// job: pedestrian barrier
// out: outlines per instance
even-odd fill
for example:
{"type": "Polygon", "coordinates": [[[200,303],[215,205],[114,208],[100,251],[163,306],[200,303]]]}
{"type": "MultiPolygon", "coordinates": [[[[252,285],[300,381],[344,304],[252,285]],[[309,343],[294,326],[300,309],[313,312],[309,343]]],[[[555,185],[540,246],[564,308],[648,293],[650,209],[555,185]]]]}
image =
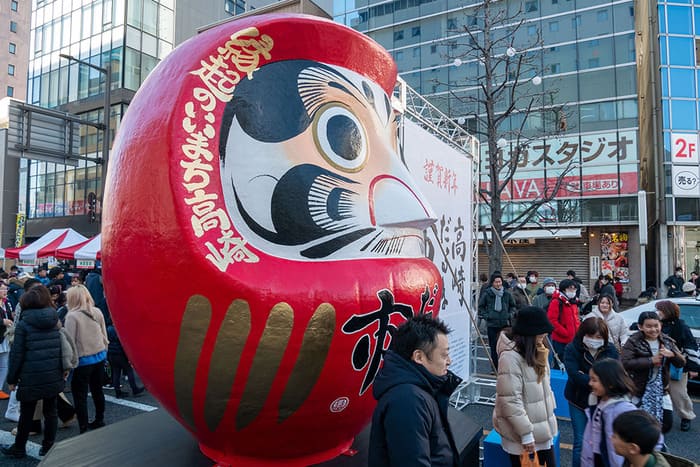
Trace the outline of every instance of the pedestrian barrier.
{"type": "Polygon", "coordinates": [[[565,387],[568,380],[567,372],[557,369],[551,369],[550,381],[551,387],[555,397],[556,403],[556,407],[554,411],[555,415],[558,417],[570,418],[569,404],[564,395],[565,387]]]}

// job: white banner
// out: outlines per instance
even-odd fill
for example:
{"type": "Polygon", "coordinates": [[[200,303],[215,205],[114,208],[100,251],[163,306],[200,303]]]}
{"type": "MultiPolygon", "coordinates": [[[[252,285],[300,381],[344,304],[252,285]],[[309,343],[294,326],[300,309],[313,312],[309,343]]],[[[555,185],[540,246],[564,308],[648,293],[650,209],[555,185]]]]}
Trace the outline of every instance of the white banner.
{"type": "Polygon", "coordinates": [[[475,182],[472,178],[472,160],[466,155],[439,140],[412,122],[406,120],[404,126],[404,160],[418,187],[430,204],[437,217],[435,231],[428,229],[427,233],[428,255],[441,272],[444,284],[443,300],[439,316],[452,330],[449,339],[452,364],[450,369],[464,379],[468,379],[470,371],[469,364],[470,323],[468,309],[471,292],[472,263],[471,248],[473,234],[471,227],[473,204],[472,196],[475,182]]]}

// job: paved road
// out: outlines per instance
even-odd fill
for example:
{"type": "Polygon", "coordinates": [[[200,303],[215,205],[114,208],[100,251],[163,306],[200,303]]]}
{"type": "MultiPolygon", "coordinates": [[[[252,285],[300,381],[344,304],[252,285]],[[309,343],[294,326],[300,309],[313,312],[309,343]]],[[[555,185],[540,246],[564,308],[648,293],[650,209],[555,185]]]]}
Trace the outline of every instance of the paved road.
{"type": "MultiPolygon", "coordinates": [[[[105,392],[107,400],[105,418],[108,425],[144,412],[158,409],[158,402],[147,392],[139,397],[130,397],[126,399],[116,399],[112,390],[107,389],[105,392]]],[[[667,444],[671,452],[700,463],[700,448],[698,444],[700,437],[700,419],[694,422],[690,431],[685,433],[678,431],[679,420],[675,419],[673,430],[667,434],[667,444]]],[[[28,448],[29,457],[24,460],[16,460],[6,458],[0,454],[0,466],[14,466],[19,467],[36,466],[39,462],[38,452],[42,438],[40,434],[30,437],[28,448]]],[[[571,455],[572,431],[570,422],[566,419],[559,419],[561,450],[561,467],[571,466],[571,455]]],[[[491,416],[493,407],[485,405],[473,404],[465,407],[464,412],[483,425],[485,433],[492,429],[491,416]]],[[[0,444],[11,444],[15,438],[9,433],[17,424],[3,418],[8,401],[0,401],[0,444]]],[[[58,430],[57,441],[80,435],[75,422],[72,426],[58,430]]],[[[700,393],[693,394],[695,411],[700,415],[700,393]]],[[[93,418],[92,403],[89,399],[90,419],[93,418]]]]}
{"type": "MultiPolygon", "coordinates": [[[[108,425],[144,412],[158,409],[158,402],[147,392],[137,397],[130,397],[126,399],[115,399],[113,390],[105,389],[105,395],[107,400],[106,405],[105,420],[108,425]]],[[[14,466],[18,467],[35,466],[39,463],[38,451],[41,445],[42,435],[37,435],[29,437],[29,443],[27,449],[29,457],[23,460],[8,459],[0,453],[0,466],[14,466]]],[[[17,424],[4,418],[4,414],[7,406],[7,401],[0,401],[0,445],[10,444],[15,440],[10,432],[17,424]]],[[[59,428],[57,435],[57,442],[79,435],[79,429],[76,422],[67,428],[59,428]]],[[[89,397],[88,403],[90,414],[90,421],[94,415],[92,402],[89,397]]],[[[70,394],[66,394],[70,400],[70,394]]]]}

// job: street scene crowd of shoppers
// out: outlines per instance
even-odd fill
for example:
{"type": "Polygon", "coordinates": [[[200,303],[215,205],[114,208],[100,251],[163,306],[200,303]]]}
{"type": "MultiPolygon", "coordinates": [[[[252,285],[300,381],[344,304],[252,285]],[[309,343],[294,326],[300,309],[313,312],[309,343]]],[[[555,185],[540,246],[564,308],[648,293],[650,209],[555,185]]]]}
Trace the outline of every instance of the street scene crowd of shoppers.
{"type": "Polygon", "coordinates": [[[137,385],[134,373],[113,326],[106,302],[99,270],[78,273],[68,276],[61,267],[39,268],[35,275],[23,272],[13,265],[9,273],[0,268],[0,399],[9,399],[5,418],[19,423],[12,433],[15,437],[14,443],[0,448],[3,454],[12,458],[23,458],[27,456],[26,447],[30,435],[43,434],[39,455],[44,456],[55,442],[58,426],[66,427],[76,420],[80,433],[104,426],[105,399],[103,386],[110,369],[106,362],[110,361],[113,368],[111,384],[118,398],[126,395],[121,389],[121,373],[127,374],[133,395],[141,394],[145,389],[137,385]],[[88,392],[94,405],[94,420],[88,421],[88,392]]]}

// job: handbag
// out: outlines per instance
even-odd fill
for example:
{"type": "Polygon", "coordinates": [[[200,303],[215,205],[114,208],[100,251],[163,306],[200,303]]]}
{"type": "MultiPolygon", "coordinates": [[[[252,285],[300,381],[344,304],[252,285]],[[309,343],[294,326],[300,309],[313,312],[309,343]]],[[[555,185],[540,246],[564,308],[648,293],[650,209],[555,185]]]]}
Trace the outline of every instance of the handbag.
{"type": "Polygon", "coordinates": [[[526,451],[523,451],[520,456],[520,463],[521,467],[546,467],[546,463],[544,464],[540,464],[537,454],[535,453],[532,454],[526,451]]]}
{"type": "Polygon", "coordinates": [[[78,355],[77,350],[74,343],[72,339],[67,333],[64,328],[60,328],[59,333],[61,340],[62,364],[63,370],[70,370],[76,368],[78,365],[78,355]]]}
{"type": "Polygon", "coordinates": [[[671,363],[669,367],[669,375],[671,380],[675,381],[679,381],[682,379],[683,373],[683,367],[679,367],[671,363]]]}

